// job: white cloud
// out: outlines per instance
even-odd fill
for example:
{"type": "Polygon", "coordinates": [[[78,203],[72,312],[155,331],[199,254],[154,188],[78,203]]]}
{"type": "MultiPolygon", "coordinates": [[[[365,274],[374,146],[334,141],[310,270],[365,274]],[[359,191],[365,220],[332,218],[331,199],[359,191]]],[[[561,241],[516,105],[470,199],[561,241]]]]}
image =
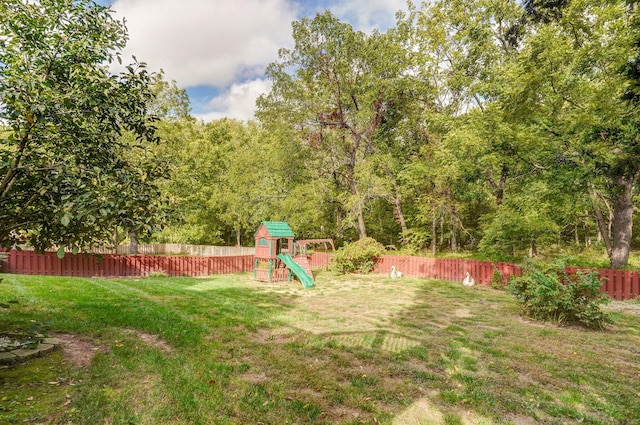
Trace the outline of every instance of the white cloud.
{"type": "Polygon", "coordinates": [[[234,84],[218,96],[209,101],[205,109],[210,112],[194,114],[196,117],[205,121],[220,119],[225,117],[243,120],[248,120],[253,119],[256,99],[262,94],[269,93],[272,84],[267,80],[263,79],[257,79],[240,84],[234,84]]]}
{"type": "Polygon", "coordinates": [[[407,9],[406,0],[350,0],[337,2],[329,8],[335,16],[342,20],[351,24],[355,29],[370,33],[373,29],[377,29],[383,32],[389,28],[395,26],[396,21],[395,16],[398,11],[407,9]]]}
{"type": "MultiPolygon", "coordinates": [[[[205,120],[227,117],[246,120],[252,118],[257,96],[269,90],[269,83],[263,79],[266,66],[277,59],[278,49],[292,46],[291,22],[300,19],[301,11],[312,16],[328,8],[342,21],[351,23],[355,29],[370,32],[374,27],[383,30],[395,25],[395,11],[406,8],[405,0],[112,0],[112,6],[118,18],[126,20],[130,39],[123,55],[126,64],[132,55],[147,63],[150,71],[164,70],[168,79],[175,80],[183,88],[198,88],[200,93],[210,90],[212,98],[209,102],[200,100],[198,106],[193,105],[194,115],[205,120]]],[[[111,0],[100,0],[108,4],[111,0]]]]}
{"type": "Polygon", "coordinates": [[[296,19],[296,10],[288,0],[115,0],[113,6],[119,17],[126,17],[130,39],[123,57],[128,58],[133,54],[148,64],[150,70],[157,71],[162,67],[170,79],[174,79],[183,87],[203,85],[223,87],[239,79],[255,78],[262,75],[266,65],[274,60],[279,48],[291,43],[291,22],[296,19]]]}

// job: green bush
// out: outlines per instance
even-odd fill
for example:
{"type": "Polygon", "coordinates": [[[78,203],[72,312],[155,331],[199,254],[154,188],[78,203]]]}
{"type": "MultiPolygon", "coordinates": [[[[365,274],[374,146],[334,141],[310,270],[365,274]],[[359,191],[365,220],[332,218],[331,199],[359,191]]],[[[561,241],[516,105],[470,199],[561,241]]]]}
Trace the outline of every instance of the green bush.
{"type": "Polygon", "coordinates": [[[579,271],[575,274],[566,273],[565,264],[561,259],[550,263],[532,260],[525,260],[522,271],[522,275],[510,279],[508,289],[516,298],[522,307],[526,315],[538,320],[554,321],[560,324],[577,325],[592,329],[603,329],[607,323],[612,323],[609,315],[601,310],[600,305],[608,303],[608,297],[600,292],[601,282],[597,273],[579,271]]]}
{"type": "Polygon", "coordinates": [[[490,284],[490,286],[494,289],[500,290],[504,290],[507,286],[507,280],[503,273],[498,269],[499,268],[494,267],[494,270],[490,284]]]}
{"type": "Polygon", "coordinates": [[[383,245],[372,238],[368,237],[346,245],[337,250],[334,256],[335,260],[334,265],[336,271],[343,273],[369,273],[372,269],[377,257],[384,255],[385,249],[383,245]]]}

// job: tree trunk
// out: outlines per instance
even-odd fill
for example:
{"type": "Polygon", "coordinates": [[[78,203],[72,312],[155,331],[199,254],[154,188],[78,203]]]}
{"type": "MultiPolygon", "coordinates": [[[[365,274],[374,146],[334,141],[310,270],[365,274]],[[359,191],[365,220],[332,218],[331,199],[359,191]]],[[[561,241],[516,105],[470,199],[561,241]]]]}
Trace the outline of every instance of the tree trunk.
{"type": "Polygon", "coordinates": [[[360,195],[357,188],[355,179],[351,179],[349,187],[351,195],[355,198],[356,203],[354,207],[354,212],[356,216],[357,220],[357,228],[359,236],[359,239],[363,239],[367,237],[366,225],[364,220],[363,203],[365,202],[360,199],[360,195]]]}
{"type": "Polygon", "coordinates": [[[597,194],[593,191],[592,195],[595,215],[597,228],[598,231],[597,236],[598,243],[603,239],[608,256],[611,260],[612,252],[612,246],[610,238],[610,235],[607,224],[606,224],[601,210],[598,204],[597,194]]]}
{"type": "Polygon", "coordinates": [[[504,163],[501,168],[501,173],[499,182],[495,182],[492,177],[489,177],[488,182],[492,189],[493,189],[493,193],[495,198],[496,205],[501,205],[503,201],[504,195],[504,190],[509,172],[508,168],[504,163]]]}
{"type": "Polygon", "coordinates": [[[437,250],[437,218],[435,214],[435,212],[433,217],[432,224],[432,238],[431,247],[432,255],[435,257],[437,250]]]}
{"type": "Polygon", "coordinates": [[[239,247],[241,246],[241,232],[240,228],[237,228],[236,231],[236,246],[239,247]]]}
{"type": "Polygon", "coordinates": [[[585,222],[583,227],[584,233],[584,240],[585,248],[589,248],[591,245],[591,240],[590,227],[588,223],[586,222],[585,222]]]}
{"type": "Polygon", "coordinates": [[[608,257],[611,257],[612,251],[612,247],[609,233],[608,228],[600,209],[596,205],[595,210],[596,221],[598,232],[598,241],[602,240],[604,242],[608,257]]]}
{"type": "Polygon", "coordinates": [[[452,252],[455,253],[457,252],[457,243],[456,232],[455,221],[454,216],[452,211],[451,215],[450,232],[450,247],[452,252]]]}
{"type": "Polygon", "coordinates": [[[403,235],[407,232],[408,228],[406,224],[406,220],[405,220],[402,208],[402,202],[399,195],[394,197],[394,214],[397,222],[401,227],[401,231],[403,235]]]}
{"type": "Polygon", "coordinates": [[[630,245],[632,237],[633,215],[635,208],[632,200],[633,192],[633,183],[634,179],[629,179],[625,177],[619,177],[616,183],[619,192],[615,200],[612,228],[613,238],[612,249],[610,257],[610,267],[613,269],[619,269],[627,267],[630,250],[630,245]]]}
{"type": "Polygon", "coordinates": [[[138,242],[137,235],[134,230],[129,233],[130,241],[129,255],[130,254],[138,254],[138,242]]]}
{"type": "Polygon", "coordinates": [[[363,239],[367,237],[367,233],[366,228],[363,211],[361,206],[359,206],[356,212],[358,221],[358,225],[359,239],[363,239]]]}
{"type": "Polygon", "coordinates": [[[392,181],[393,189],[393,195],[389,198],[391,198],[391,202],[394,209],[394,217],[396,221],[401,227],[402,235],[405,235],[408,229],[406,223],[403,212],[402,206],[402,202],[400,194],[400,190],[398,186],[394,175],[388,167],[385,167],[385,171],[388,179],[392,181]]]}
{"type": "Polygon", "coordinates": [[[450,247],[452,252],[455,253],[457,252],[457,241],[456,236],[455,229],[452,228],[451,231],[450,243],[450,247]]]}

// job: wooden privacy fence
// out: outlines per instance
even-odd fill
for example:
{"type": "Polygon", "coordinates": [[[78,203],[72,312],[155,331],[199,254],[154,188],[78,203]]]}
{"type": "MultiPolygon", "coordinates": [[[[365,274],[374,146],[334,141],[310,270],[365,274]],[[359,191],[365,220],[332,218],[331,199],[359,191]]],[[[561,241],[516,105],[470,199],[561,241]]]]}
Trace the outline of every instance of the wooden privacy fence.
{"type": "MultiPolygon", "coordinates": [[[[2,264],[2,271],[9,273],[39,275],[91,277],[96,276],[110,277],[145,276],[153,272],[163,272],[169,276],[203,276],[217,274],[252,272],[254,267],[254,255],[207,257],[124,255],[67,254],[60,260],[53,251],[39,254],[32,251],[22,251],[12,250],[5,253],[6,257],[2,264]]],[[[520,274],[520,268],[513,264],[471,260],[431,258],[406,256],[382,256],[374,266],[374,273],[389,274],[393,265],[406,276],[448,280],[461,282],[467,271],[472,275],[478,284],[490,284],[495,270],[499,270],[506,278],[520,274]]],[[[604,281],[601,290],[615,300],[626,300],[640,296],[640,278],[637,272],[621,270],[598,269],[599,276],[604,281]]],[[[331,261],[333,254],[318,252],[312,254],[309,260],[311,268],[321,268],[327,266],[331,261]]],[[[567,271],[574,274],[579,269],[569,267],[567,271]]]]}
{"type": "Polygon", "coordinates": [[[313,252],[309,258],[309,264],[311,268],[323,268],[327,266],[331,262],[332,258],[332,254],[325,252],[313,252]]]}
{"type": "MultiPolygon", "coordinates": [[[[604,282],[601,288],[601,292],[608,294],[613,300],[628,300],[640,296],[640,278],[638,272],[622,270],[604,269],[597,269],[600,279],[604,282]]],[[[574,273],[580,269],[573,267],[567,267],[566,270],[570,273],[574,273]]]]}
{"type": "Polygon", "coordinates": [[[102,255],[88,254],[67,254],[60,260],[54,252],[47,252],[40,254],[30,251],[22,251],[12,250],[6,253],[6,259],[2,264],[2,271],[7,273],[41,275],[91,277],[96,276],[111,277],[146,276],[150,273],[157,272],[163,272],[169,276],[203,276],[217,274],[248,272],[253,270],[253,255],[212,257],[159,256],[106,254],[102,255]]]}
{"type": "Polygon", "coordinates": [[[373,272],[378,273],[390,273],[393,265],[406,276],[439,279],[462,282],[467,271],[468,271],[478,284],[490,284],[495,270],[498,270],[507,278],[513,275],[520,275],[520,268],[512,264],[473,260],[430,258],[406,256],[384,256],[375,263],[373,272]]]}
{"type": "MultiPolygon", "coordinates": [[[[138,254],[145,255],[182,255],[205,256],[234,256],[255,255],[255,247],[219,246],[181,244],[138,244],[138,254]]],[[[115,249],[106,247],[98,248],[91,248],[91,252],[99,254],[130,254],[131,245],[118,245],[115,249]]]]}
{"type": "MultiPolygon", "coordinates": [[[[463,282],[467,270],[478,284],[490,284],[496,269],[502,273],[506,279],[514,275],[520,275],[521,271],[519,266],[513,264],[473,260],[432,258],[405,256],[382,256],[374,265],[373,273],[390,274],[392,265],[405,276],[446,280],[463,282]]],[[[640,278],[638,272],[632,271],[604,269],[596,269],[604,283],[601,288],[601,292],[606,293],[612,300],[626,300],[640,296],[640,278]]],[[[331,255],[323,253],[313,253],[310,262],[314,268],[326,266],[331,260],[331,255]]],[[[574,273],[579,269],[574,267],[568,267],[567,272],[574,273]]]]}

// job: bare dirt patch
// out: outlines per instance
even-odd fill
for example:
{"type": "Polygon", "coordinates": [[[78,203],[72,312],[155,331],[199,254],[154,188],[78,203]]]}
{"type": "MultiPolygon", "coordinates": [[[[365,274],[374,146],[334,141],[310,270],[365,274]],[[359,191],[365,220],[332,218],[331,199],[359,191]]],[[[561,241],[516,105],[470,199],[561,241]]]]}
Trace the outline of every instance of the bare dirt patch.
{"type": "Polygon", "coordinates": [[[165,352],[172,352],[173,348],[167,342],[160,338],[156,335],[150,334],[133,329],[127,329],[126,332],[135,336],[146,344],[165,352]]]}
{"type": "Polygon", "coordinates": [[[95,345],[88,337],[74,334],[58,333],[54,333],[49,336],[56,338],[60,341],[60,347],[66,359],[70,361],[75,366],[80,368],[88,366],[91,362],[94,356],[98,353],[107,353],[108,351],[107,347],[95,345]]]}
{"type": "Polygon", "coordinates": [[[291,341],[292,337],[286,328],[280,328],[276,329],[259,329],[256,333],[256,340],[262,343],[267,343],[267,342],[279,344],[285,343],[291,341]]]}

